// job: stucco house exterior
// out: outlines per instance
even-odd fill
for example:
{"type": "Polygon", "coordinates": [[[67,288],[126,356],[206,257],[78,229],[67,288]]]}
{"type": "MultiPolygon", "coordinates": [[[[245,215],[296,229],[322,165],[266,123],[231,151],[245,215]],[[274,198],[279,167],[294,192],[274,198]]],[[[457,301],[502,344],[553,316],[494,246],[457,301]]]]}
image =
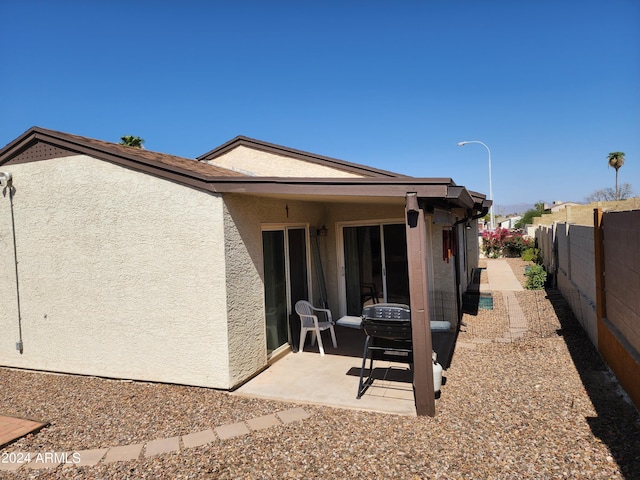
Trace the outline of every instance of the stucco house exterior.
{"type": "MultiPolygon", "coordinates": [[[[451,178],[415,178],[242,137],[238,137],[196,159],[187,159],[41,128],[33,127],[0,150],[0,366],[230,389],[235,388],[265,368],[272,357],[297,348],[294,303],[301,298],[330,307],[335,318],[359,314],[366,301],[408,302],[414,285],[407,274],[413,263],[407,249],[407,197],[416,198],[427,235],[421,248],[427,260],[417,267],[424,271],[432,298],[447,298],[454,306],[456,329],[461,297],[478,262],[477,218],[485,214],[490,204],[484,196],[456,185],[451,178]]],[[[434,301],[427,313],[434,320],[443,315],[434,301]]]]}

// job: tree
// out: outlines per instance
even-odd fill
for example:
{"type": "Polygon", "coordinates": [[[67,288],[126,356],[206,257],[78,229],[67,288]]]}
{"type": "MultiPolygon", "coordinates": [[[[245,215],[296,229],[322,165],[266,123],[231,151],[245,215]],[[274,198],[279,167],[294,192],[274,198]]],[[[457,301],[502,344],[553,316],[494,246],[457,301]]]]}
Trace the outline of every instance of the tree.
{"type": "Polygon", "coordinates": [[[587,202],[610,201],[616,200],[616,194],[619,200],[624,200],[632,197],[634,192],[633,191],[632,185],[628,183],[621,184],[617,195],[615,189],[610,187],[602,189],[597,190],[592,193],[585,198],[587,202]]]}
{"type": "Polygon", "coordinates": [[[625,154],[622,152],[610,152],[607,158],[609,166],[614,168],[616,172],[616,189],[615,187],[616,194],[615,201],[619,200],[618,187],[618,170],[623,166],[625,159],[625,154]]]}
{"type": "Polygon", "coordinates": [[[126,135],[121,137],[121,141],[119,143],[122,145],[130,146],[136,148],[143,148],[142,144],[146,141],[145,140],[137,136],[126,135]]]}
{"type": "Polygon", "coordinates": [[[544,201],[540,201],[535,204],[535,208],[527,210],[523,215],[522,218],[515,223],[514,228],[519,229],[524,227],[528,224],[532,223],[534,217],[540,217],[544,212],[544,201]]]}

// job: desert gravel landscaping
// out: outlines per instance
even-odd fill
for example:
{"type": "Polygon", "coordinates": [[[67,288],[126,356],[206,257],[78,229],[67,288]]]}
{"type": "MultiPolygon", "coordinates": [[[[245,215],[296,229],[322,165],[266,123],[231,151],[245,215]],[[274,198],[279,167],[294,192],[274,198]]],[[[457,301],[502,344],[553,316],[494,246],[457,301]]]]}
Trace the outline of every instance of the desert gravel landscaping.
{"type": "MultiPolygon", "coordinates": [[[[509,322],[500,295],[494,295],[494,310],[480,310],[477,316],[467,314],[437,407],[437,417],[410,417],[243,398],[223,392],[200,388],[65,375],[48,374],[0,368],[0,414],[48,420],[51,426],[2,448],[0,452],[69,452],[148,442],[185,435],[237,422],[250,426],[253,419],[301,407],[309,417],[289,423],[281,423],[225,440],[217,438],[205,445],[150,457],[87,467],[62,466],[51,469],[0,472],[1,478],[105,478],[210,478],[233,479],[290,478],[382,479],[539,478],[629,479],[640,478],[640,416],[623,395],[556,291],[523,291],[516,295],[530,327],[526,335],[510,343],[493,342],[509,322]]],[[[513,272],[524,265],[511,258],[513,272]]]]}

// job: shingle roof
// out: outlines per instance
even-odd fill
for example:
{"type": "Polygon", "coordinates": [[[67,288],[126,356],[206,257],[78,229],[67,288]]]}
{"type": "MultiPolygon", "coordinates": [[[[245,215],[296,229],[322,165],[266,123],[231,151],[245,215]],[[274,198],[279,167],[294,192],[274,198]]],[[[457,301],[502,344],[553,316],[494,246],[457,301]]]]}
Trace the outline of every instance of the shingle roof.
{"type": "Polygon", "coordinates": [[[33,127],[0,150],[0,165],[21,163],[62,157],[70,153],[87,155],[139,171],[214,193],[237,193],[261,195],[293,195],[316,199],[339,198],[404,198],[407,192],[414,192],[421,198],[429,199],[432,205],[480,209],[488,207],[491,203],[484,196],[456,185],[451,178],[417,178],[397,174],[290,149],[242,137],[235,139],[199,158],[209,157],[240,143],[281,153],[285,151],[296,158],[353,169],[363,175],[357,178],[294,178],[249,176],[201,161],[165,154],[37,127],[33,127]]]}
{"type": "Polygon", "coordinates": [[[137,148],[82,136],[37,127],[33,127],[1,150],[0,151],[0,163],[16,157],[31,146],[38,142],[50,143],[62,148],[79,153],[90,154],[106,160],[120,159],[155,167],[160,168],[167,168],[173,171],[186,173],[190,172],[199,176],[214,177],[241,177],[246,176],[238,172],[200,162],[196,160],[137,148]]]}

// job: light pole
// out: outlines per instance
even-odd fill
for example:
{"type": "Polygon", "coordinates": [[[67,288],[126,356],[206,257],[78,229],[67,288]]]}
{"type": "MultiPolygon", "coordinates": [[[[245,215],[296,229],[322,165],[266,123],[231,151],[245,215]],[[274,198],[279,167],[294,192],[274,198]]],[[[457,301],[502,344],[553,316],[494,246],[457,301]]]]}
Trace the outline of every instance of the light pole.
{"type": "Polygon", "coordinates": [[[494,218],[494,212],[492,186],[491,160],[491,153],[489,147],[485,143],[475,140],[470,141],[466,141],[458,142],[458,146],[463,146],[470,143],[477,143],[483,145],[487,149],[488,155],[489,179],[489,197],[492,202],[490,209],[490,230],[494,231],[495,227],[494,218]]]}

